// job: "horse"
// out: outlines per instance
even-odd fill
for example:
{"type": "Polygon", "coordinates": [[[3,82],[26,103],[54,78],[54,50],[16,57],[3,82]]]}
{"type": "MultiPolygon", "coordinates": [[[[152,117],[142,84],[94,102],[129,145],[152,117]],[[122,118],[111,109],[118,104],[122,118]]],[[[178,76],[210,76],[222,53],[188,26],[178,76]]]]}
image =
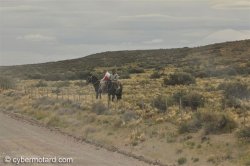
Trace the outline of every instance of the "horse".
{"type": "Polygon", "coordinates": [[[107,81],[107,89],[102,89],[100,81],[96,76],[92,75],[90,76],[89,76],[86,82],[88,83],[92,83],[96,93],[96,99],[101,99],[101,94],[103,93],[107,93],[108,95],[108,99],[110,100],[111,98],[113,102],[115,98],[115,96],[117,100],[121,100],[122,98],[122,90],[123,88],[121,83],[119,82],[117,82],[107,81]],[[111,97],[112,95],[112,99],[111,97]]]}
{"type": "Polygon", "coordinates": [[[111,98],[113,102],[116,96],[117,101],[121,100],[122,98],[122,93],[123,87],[121,83],[120,82],[116,82],[108,81],[107,86],[108,95],[109,101],[111,98]],[[111,97],[112,95],[112,99],[111,97]]]}
{"type": "Polygon", "coordinates": [[[101,99],[100,83],[100,81],[96,76],[92,75],[88,77],[86,81],[88,83],[86,84],[92,83],[96,93],[96,99],[100,98],[101,99]]]}

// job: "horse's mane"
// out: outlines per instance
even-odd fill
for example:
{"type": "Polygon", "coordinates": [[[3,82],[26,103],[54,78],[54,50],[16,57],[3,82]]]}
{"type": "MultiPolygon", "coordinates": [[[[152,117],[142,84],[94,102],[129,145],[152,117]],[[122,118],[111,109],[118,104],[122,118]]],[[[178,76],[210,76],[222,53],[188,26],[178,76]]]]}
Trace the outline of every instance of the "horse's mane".
{"type": "Polygon", "coordinates": [[[92,75],[92,78],[94,81],[99,80],[97,77],[98,76],[92,75]]]}

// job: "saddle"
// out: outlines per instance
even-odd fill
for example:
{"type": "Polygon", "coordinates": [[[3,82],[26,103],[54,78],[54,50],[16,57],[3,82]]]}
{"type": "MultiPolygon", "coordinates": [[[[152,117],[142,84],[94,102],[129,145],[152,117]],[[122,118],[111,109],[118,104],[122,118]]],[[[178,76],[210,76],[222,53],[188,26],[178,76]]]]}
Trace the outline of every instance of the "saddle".
{"type": "Polygon", "coordinates": [[[103,93],[107,93],[108,91],[108,84],[111,83],[112,83],[112,87],[116,90],[119,90],[121,86],[121,83],[118,81],[117,80],[113,81],[109,80],[110,81],[105,81],[101,82],[100,87],[100,88],[103,93]]]}

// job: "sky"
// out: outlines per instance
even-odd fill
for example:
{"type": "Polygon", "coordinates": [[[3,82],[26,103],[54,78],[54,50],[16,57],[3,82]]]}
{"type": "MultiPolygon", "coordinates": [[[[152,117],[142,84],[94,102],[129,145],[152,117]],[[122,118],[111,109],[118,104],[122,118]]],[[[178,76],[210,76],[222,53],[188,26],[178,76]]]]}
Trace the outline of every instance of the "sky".
{"type": "Polygon", "coordinates": [[[78,58],[91,54],[105,51],[147,49],[192,47],[228,41],[250,39],[250,0],[0,0],[0,66],[14,65],[36,63],[78,58]]]}

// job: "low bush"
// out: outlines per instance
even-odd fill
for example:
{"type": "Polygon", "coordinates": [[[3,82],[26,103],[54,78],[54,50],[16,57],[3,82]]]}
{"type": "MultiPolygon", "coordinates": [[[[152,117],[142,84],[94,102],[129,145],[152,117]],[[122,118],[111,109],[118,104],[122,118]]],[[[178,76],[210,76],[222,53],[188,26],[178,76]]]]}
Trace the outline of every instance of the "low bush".
{"type": "Polygon", "coordinates": [[[179,126],[179,131],[180,133],[195,132],[202,128],[204,128],[205,134],[213,134],[226,133],[230,132],[237,127],[237,123],[230,117],[224,114],[220,113],[203,112],[201,113],[195,113],[192,118],[192,119],[183,123],[179,126]]]}
{"type": "Polygon", "coordinates": [[[167,106],[166,97],[160,95],[158,96],[152,100],[151,105],[156,108],[157,108],[160,113],[163,113],[167,111],[167,106]]]}
{"type": "Polygon", "coordinates": [[[65,87],[69,87],[70,86],[70,82],[68,81],[58,81],[60,82],[56,82],[53,86],[54,86],[58,88],[65,87]]]}
{"type": "Polygon", "coordinates": [[[85,71],[80,71],[75,73],[77,79],[85,79],[90,75],[91,71],[87,70],[83,70],[85,71]]]}
{"type": "Polygon", "coordinates": [[[205,100],[203,96],[203,95],[200,94],[196,92],[191,92],[189,93],[180,91],[172,95],[172,99],[174,103],[179,105],[181,101],[182,105],[182,107],[189,107],[193,110],[197,110],[198,107],[200,107],[204,106],[205,100]]]}
{"type": "Polygon", "coordinates": [[[96,102],[98,103],[94,103],[92,106],[92,111],[96,113],[98,115],[104,114],[108,109],[102,102],[96,102]]]}
{"type": "Polygon", "coordinates": [[[41,80],[33,86],[38,87],[47,87],[48,85],[45,81],[41,80]]]}
{"type": "Polygon", "coordinates": [[[57,88],[52,89],[52,93],[59,95],[61,91],[61,89],[57,87],[57,88]]]}
{"type": "Polygon", "coordinates": [[[205,134],[211,134],[209,133],[215,134],[226,133],[230,132],[237,127],[237,123],[231,118],[228,116],[224,114],[217,114],[207,113],[202,115],[201,118],[203,121],[203,123],[205,134]]]}
{"type": "Polygon", "coordinates": [[[196,132],[202,127],[202,123],[198,116],[196,114],[191,118],[193,119],[186,122],[181,123],[181,125],[179,127],[179,132],[180,134],[187,133],[191,133],[196,132]]]}
{"type": "Polygon", "coordinates": [[[61,122],[59,117],[54,115],[50,117],[50,119],[49,117],[47,122],[46,125],[49,126],[56,127],[60,126],[60,124],[61,122]]]}
{"type": "Polygon", "coordinates": [[[27,78],[30,79],[42,79],[45,77],[43,75],[39,73],[33,73],[35,74],[30,73],[32,74],[27,74],[27,78]]]}
{"type": "Polygon", "coordinates": [[[182,165],[186,163],[187,161],[188,160],[184,157],[182,157],[177,160],[177,161],[179,165],[182,165]]]}
{"type": "Polygon", "coordinates": [[[179,73],[170,74],[169,77],[164,79],[164,84],[167,85],[188,85],[193,84],[195,83],[195,79],[191,74],[183,72],[177,72],[179,73]]]}
{"type": "Polygon", "coordinates": [[[198,107],[200,107],[204,106],[204,98],[201,94],[194,92],[190,92],[192,93],[185,94],[182,99],[182,106],[185,107],[191,107],[192,110],[197,110],[198,107]]]}
{"type": "Polygon", "coordinates": [[[161,77],[161,74],[157,71],[156,71],[150,75],[150,78],[153,79],[157,79],[161,77]]]}
{"type": "Polygon", "coordinates": [[[9,77],[5,77],[1,76],[0,79],[0,88],[3,89],[10,89],[14,88],[16,84],[14,79],[13,79],[9,77]]]}
{"type": "Polygon", "coordinates": [[[250,142],[250,127],[245,127],[243,128],[237,132],[237,134],[238,138],[243,140],[246,141],[250,142]]]}
{"type": "Polygon", "coordinates": [[[241,108],[242,107],[239,99],[232,97],[224,97],[222,100],[223,109],[225,109],[226,105],[227,107],[236,108],[241,108]]]}
{"type": "Polygon", "coordinates": [[[233,82],[223,83],[218,86],[219,91],[220,90],[223,90],[224,92],[224,96],[227,98],[232,98],[232,97],[241,99],[248,98],[250,97],[250,89],[249,89],[247,84],[245,83],[243,83],[239,81],[235,81],[233,82]]]}
{"type": "Polygon", "coordinates": [[[131,74],[140,73],[144,73],[144,69],[143,68],[135,67],[136,68],[130,67],[132,68],[128,69],[128,72],[131,74]]]}
{"type": "Polygon", "coordinates": [[[127,72],[122,72],[120,75],[120,79],[130,79],[131,78],[129,73],[127,72]]]}
{"type": "Polygon", "coordinates": [[[56,101],[52,99],[45,97],[41,97],[43,98],[35,99],[37,100],[33,101],[32,106],[34,108],[46,107],[55,105],[56,101]]]}
{"type": "Polygon", "coordinates": [[[82,81],[79,81],[75,82],[75,85],[80,87],[84,87],[86,84],[86,83],[82,81]]]}
{"type": "Polygon", "coordinates": [[[52,81],[65,80],[64,75],[60,73],[52,73],[45,75],[44,78],[46,81],[52,81]]]}
{"type": "Polygon", "coordinates": [[[124,112],[124,114],[122,116],[122,120],[125,122],[129,122],[129,121],[138,119],[138,115],[133,111],[128,111],[124,112]]]}

